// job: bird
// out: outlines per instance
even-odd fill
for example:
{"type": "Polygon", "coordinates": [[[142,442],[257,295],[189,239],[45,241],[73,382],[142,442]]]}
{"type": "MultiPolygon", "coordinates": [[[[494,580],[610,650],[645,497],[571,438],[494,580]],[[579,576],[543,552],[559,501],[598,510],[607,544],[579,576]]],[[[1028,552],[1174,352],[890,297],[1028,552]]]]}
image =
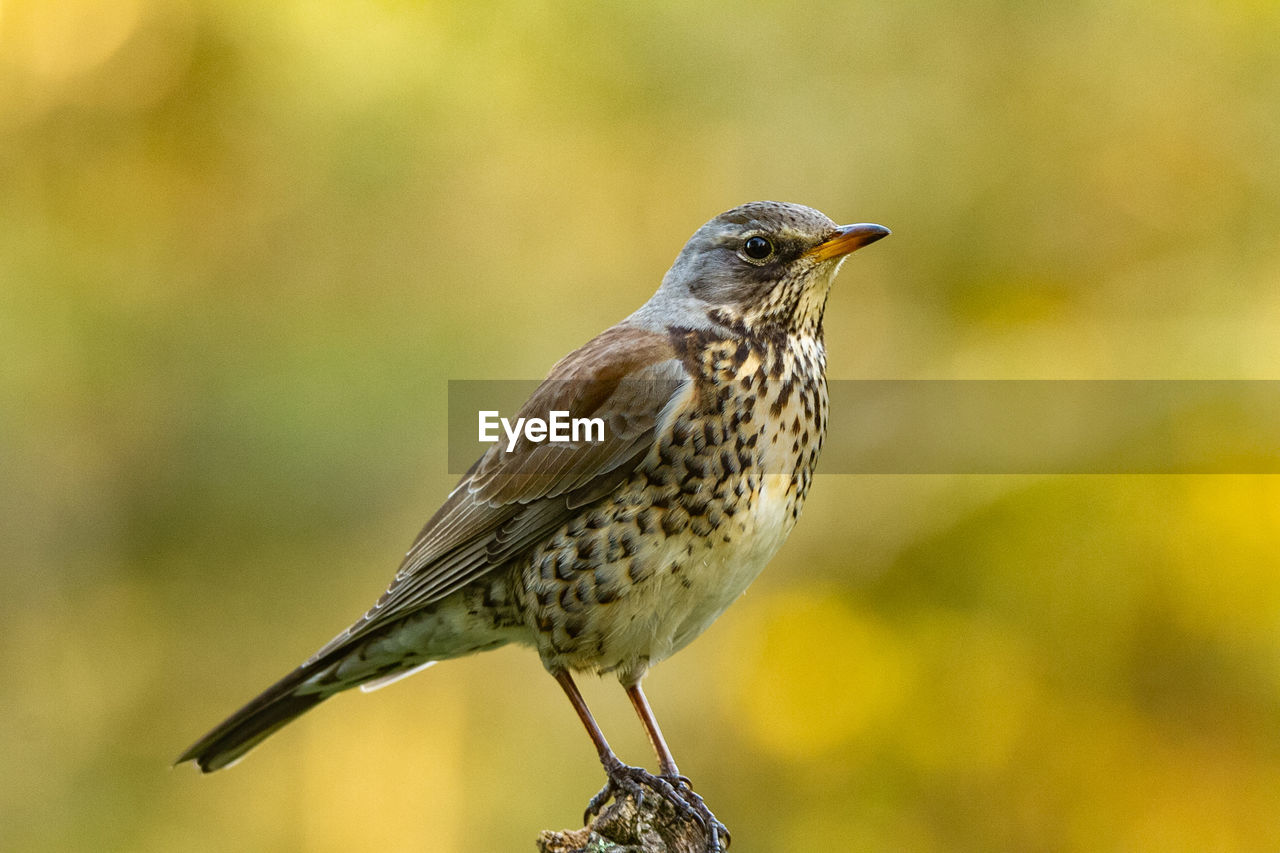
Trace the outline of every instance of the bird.
{"type": "Polygon", "coordinates": [[[415,538],[389,586],[366,613],[296,668],[194,743],[175,763],[192,761],[205,773],[232,765],[272,733],[326,699],[356,686],[370,690],[441,661],[514,643],[532,647],[564,691],[593,742],[607,781],[586,809],[588,819],[621,792],[654,790],[703,824],[713,851],[728,834],[680,772],[640,683],[650,668],[692,642],[746,589],[784,542],[801,513],[828,426],[823,315],[834,277],[849,254],[890,234],[886,227],[868,223],[839,226],[824,214],[800,204],[759,200],[723,212],[697,229],[643,306],[557,362],[517,415],[544,418],[554,410],[602,420],[605,429],[588,441],[537,441],[526,432],[514,443],[495,443],[476,461],[415,538]],[[612,750],[573,680],[581,673],[616,676],[644,727],[658,762],[658,775],[622,762],[612,750]]]}

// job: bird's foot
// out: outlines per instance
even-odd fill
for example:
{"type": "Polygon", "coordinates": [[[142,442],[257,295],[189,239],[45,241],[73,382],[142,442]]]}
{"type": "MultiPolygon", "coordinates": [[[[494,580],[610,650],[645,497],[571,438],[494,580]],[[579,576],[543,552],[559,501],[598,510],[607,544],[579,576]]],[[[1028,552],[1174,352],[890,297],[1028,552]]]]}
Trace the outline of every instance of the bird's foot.
{"type": "Polygon", "coordinates": [[[598,816],[605,805],[619,793],[628,795],[635,801],[638,808],[645,800],[645,786],[659,790],[649,782],[653,780],[662,781],[640,768],[618,762],[605,765],[607,781],[604,787],[591,798],[584,813],[584,823],[589,824],[598,816]]]}
{"type": "Polygon", "coordinates": [[[660,777],[674,787],[689,809],[700,821],[706,829],[708,836],[708,851],[715,853],[728,847],[731,842],[731,836],[726,826],[718,820],[706,805],[702,797],[694,791],[690,780],[683,775],[660,777]],[[719,843],[722,837],[723,846],[719,843]]]}
{"type": "Polygon", "coordinates": [[[688,778],[681,776],[671,777],[655,775],[643,769],[616,761],[605,765],[608,782],[589,802],[583,820],[589,824],[609,801],[619,794],[629,795],[639,806],[645,799],[646,791],[656,793],[669,803],[682,816],[696,819],[707,834],[707,853],[723,853],[730,841],[729,831],[713,814],[699,795],[694,792],[688,778]]]}

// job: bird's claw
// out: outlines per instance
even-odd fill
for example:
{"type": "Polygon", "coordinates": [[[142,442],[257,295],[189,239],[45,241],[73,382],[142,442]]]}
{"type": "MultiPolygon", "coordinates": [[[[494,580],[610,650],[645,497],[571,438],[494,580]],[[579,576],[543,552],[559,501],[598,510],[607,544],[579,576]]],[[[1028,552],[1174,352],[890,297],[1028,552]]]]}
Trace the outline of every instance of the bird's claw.
{"type": "Polygon", "coordinates": [[[589,801],[583,820],[589,824],[600,812],[606,803],[620,793],[632,796],[638,807],[643,803],[646,789],[655,792],[672,805],[676,812],[683,816],[695,818],[708,834],[707,853],[722,853],[730,842],[730,835],[726,827],[716,818],[699,795],[693,791],[690,781],[684,776],[671,777],[654,775],[643,769],[618,762],[605,767],[608,779],[604,787],[589,801]]]}
{"type": "Polygon", "coordinates": [[[591,798],[584,813],[584,824],[588,824],[598,816],[605,804],[619,793],[627,794],[634,799],[638,809],[644,802],[644,786],[634,777],[638,775],[648,776],[643,769],[624,765],[619,762],[616,767],[606,767],[607,781],[603,788],[591,798]]]}
{"type": "Polygon", "coordinates": [[[702,797],[693,790],[692,782],[684,775],[660,777],[675,787],[689,812],[695,815],[706,829],[708,836],[708,852],[713,853],[726,849],[731,842],[731,835],[726,826],[718,820],[706,805],[702,797]],[[723,847],[719,841],[723,837],[723,847]]]}

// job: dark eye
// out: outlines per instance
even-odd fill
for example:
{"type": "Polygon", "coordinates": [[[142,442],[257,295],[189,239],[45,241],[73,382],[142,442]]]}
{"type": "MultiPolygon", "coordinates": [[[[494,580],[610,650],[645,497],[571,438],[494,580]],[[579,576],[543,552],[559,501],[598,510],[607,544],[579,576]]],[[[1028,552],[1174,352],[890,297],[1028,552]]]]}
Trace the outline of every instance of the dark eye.
{"type": "Polygon", "coordinates": [[[762,260],[770,256],[774,250],[773,244],[766,238],[759,236],[752,236],[745,241],[743,245],[743,252],[750,258],[757,260],[762,260]]]}

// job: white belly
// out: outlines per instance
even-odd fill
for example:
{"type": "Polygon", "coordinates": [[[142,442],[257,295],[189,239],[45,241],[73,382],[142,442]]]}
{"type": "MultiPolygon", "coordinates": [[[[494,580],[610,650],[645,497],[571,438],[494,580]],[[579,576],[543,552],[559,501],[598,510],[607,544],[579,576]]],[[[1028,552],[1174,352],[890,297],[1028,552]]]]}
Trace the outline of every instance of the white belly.
{"type": "Polygon", "coordinates": [[[787,495],[791,480],[790,474],[763,474],[759,493],[726,533],[729,543],[722,538],[698,544],[690,554],[688,542],[679,538],[664,540],[650,552],[656,565],[664,567],[640,589],[634,589],[621,605],[629,611],[626,618],[617,621],[617,631],[608,639],[615,656],[635,659],[640,666],[656,664],[685,646],[700,634],[748,588],[781,546],[794,523],[787,495]]]}

